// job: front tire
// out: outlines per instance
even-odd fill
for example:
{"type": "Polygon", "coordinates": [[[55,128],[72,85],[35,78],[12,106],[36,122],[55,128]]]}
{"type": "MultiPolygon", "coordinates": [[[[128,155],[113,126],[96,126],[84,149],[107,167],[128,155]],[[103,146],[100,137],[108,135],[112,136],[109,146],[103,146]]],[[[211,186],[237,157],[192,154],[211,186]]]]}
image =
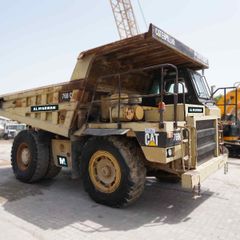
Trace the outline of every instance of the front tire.
{"type": "Polygon", "coordinates": [[[9,140],[8,134],[4,134],[3,138],[5,139],[3,140],[9,140]]]}
{"type": "Polygon", "coordinates": [[[49,164],[49,145],[42,141],[41,141],[38,133],[34,131],[24,130],[19,133],[15,138],[13,143],[11,155],[11,162],[13,171],[17,179],[23,182],[27,183],[31,183],[40,180],[44,177],[47,172],[49,164]]]}
{"type": "Polygon", "coordinates": [[[122,207],[128,205],[138,199],[144,190],[146,171],[144,164],[144,158],[140,148],[139,148],[138,144],[125,138],[117,137],[110,137],[108,138],[91,138],[85,145],[81,157],[83,182],[85,189],[93,200],[102,204],[113,207],[122,207]]]}

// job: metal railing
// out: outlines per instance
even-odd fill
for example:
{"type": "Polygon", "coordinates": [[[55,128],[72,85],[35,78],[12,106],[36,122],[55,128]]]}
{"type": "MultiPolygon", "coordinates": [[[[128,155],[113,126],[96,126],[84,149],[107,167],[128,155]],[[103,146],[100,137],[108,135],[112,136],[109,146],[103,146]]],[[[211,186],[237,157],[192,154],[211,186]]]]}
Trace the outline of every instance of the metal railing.
{"type": "MultiPolygon", "coordinates": [[[[160,99],[160,104],[164,103],[163,102],[163,98],[165,93],[164,88],[164,69],[168,69],[171,68],[175,71],[176,75],[175,79],[174,80],[174,91],[173,95],[174,109],[174,128],[177,128],[177,114],[178,92],[178,69],[175,65],[171,64],[160,64],[158,65],[151,66],[149,67],[141,68],[124,72],[123,73],[111,74],[103,76],[97,79],[93,92],[92,97],[88,111],[86,121],[86,126],[89,122],[89,118],[94,104],[103,102],[101,101],[103,100],[95,100],[97,89],[99,84],[101,80],[110,78],[116,80],[117,80],[118,96],[118,98],[112,99],[114,98],[110,98],[106,101],[109,101],[118,100],[118,113],[117,122],[118,128],[121,128],[120,113],[121,100],[132,99],[141,98],[151,98],[155,97],[155,98],[159,97],[160,99]],[[161,77],[159,83],[158,81],[160,91],[162,92],[155,94],[147,94],[143,95],[143,94],[131,96],[129,97],[121,97],[122,89],[121,77],[126,75],[148,71],[152,70],[156,70],[158,69],[162,70],[161,71],[161,77]]],[[[162,128],[163,126],[163,111],[159,111],[160,116],[159,127],[162,128]]],[[[184,101],[184,110],[185,108],[185,91],[183,95],[184,101]]],[[[183,85],[183,89],[184,91],[184,87],[183,85]]]]}
{"type": "Polygon", "coordinates": [[[238,116],[238,88],[235,86],[231,87],[224,87],[216,89],[212,94],[211,96],[212,100],[214,96],[218,91],[223,90],[224,92],[223,96],[224,98],[224,103],[222,104],[218,104],[216,103],[217,106],[223,106],[224,110],[223,119],[225,122],[227,119],[227,106],[235,106],[235,123],[237,123],[238,119],[237,114],[238,116]],[[235,103],[228,103],[227,100],[227,90],[235,90],[235,103]]]}

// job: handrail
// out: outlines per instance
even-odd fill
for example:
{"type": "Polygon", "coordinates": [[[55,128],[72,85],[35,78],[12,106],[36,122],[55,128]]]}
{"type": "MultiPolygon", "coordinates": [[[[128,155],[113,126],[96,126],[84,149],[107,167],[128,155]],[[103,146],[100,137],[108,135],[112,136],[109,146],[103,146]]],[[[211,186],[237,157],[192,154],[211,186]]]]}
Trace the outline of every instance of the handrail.
{"type": "Polygon", "coordinates": [[[180,81],[179,84],[181,84],[183,91],[183,98],[184,112],[184,121],[186,121],[186,110],[185,106],[186,102],[185,91],[185,87],[184,83],[180,81]]]}
{"type": "Polygon", "coordinates": [[[218,106],[224,106],[224,118],[225,122],[227,120],[226,111],[227,106],[235,106],[235,123],[237,123],[238,119],[237,120],[238,110],[238,90],[236,86],[232,86],[234,87],[223,87],[216,89],[211,95],[212,100],[213,98],[213,96],[220,90],[224,90],[224,104],[215,104],[218,106]],[[235,102],[234,104],[230,103],[227,103],[226,94],[227,96],[227,90],[229,89],[234,89],[235,91],[235,102]]]}
{"type": "MultiPolygon", "coordinates": [[[[101,77],[97,79],[93,92],[93,93],[86,120],[86,124],[87,126],[88,122],[92,108],[94,103],[99,102],[101,102],[101,100],[96,102],[95,97],[96,93],[99,82],[104,79],[111,78],[115,79],[115,77],[117,77],[118,83],[118,119],[117,124],[118,122],[118,128],[121,128],[120,115],[120,109],[121,99],[131,99],[143,97],[145,98],[148,97],[152,97],[156,96],[161,98],[160,100],[161,104],[163,101],[163,97],[164,93],[162,84],[163,86],[163,78],[164,80],[163,72],[164,68],[172,68],[174,69],[176,73],[176,77],[174,83],[174,128],[177,128],[177,114],[178,92],[178,69],[175,65],[166,63],[168,64],[160,64],[148,67],[130,70],[122,73],[112,74],[106,75],[101,77]],[[161,69],[161,82],[159,82],[159,86],[161,90],[161,94],[154,94],[140,95],[128,97],[121,98],[121,76],[141,72],[152,70],[156,70],[154,69],[161,69]]],[[[160,111],[160,123],[159,121],[160,128],[163,124],[163,113],[164,112],[160,111]]]]}

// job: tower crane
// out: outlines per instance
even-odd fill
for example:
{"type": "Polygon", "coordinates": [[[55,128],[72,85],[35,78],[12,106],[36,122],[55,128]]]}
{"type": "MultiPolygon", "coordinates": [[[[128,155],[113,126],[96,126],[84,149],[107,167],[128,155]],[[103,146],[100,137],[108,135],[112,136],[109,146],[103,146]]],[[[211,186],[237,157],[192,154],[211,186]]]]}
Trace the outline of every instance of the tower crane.
{"type": "Polygon", "coordinates": [[[131,0],[110,0],[110,2],[114,16],[118,31],[120,38],[121,39],[128,38],[136,35],[139,33],[139,29],[136,20],[133,10],[132,3],[131,5],[131,0]]]}

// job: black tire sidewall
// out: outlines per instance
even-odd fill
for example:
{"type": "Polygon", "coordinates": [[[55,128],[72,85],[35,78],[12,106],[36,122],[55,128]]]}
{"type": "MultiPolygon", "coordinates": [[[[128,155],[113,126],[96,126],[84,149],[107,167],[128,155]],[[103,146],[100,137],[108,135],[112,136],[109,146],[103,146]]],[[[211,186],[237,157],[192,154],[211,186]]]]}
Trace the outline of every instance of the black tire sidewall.
{"type": "Polygon", "coordinates": [[[119,150],[109,141],[106,139],[101,139],[95,138],[97,139],[90,140],[86,145],[83,150],[81,157],[81,163],[83,180],[85,189],[94,200],[99,203],[111,206],[118,206],[122,205],[124,199],[128,197],[129,189],[132,185],[130,178],[130,170],[125,162],[123,157],[119,150]],[[89,173],[89,163],[92,156],[98,150],[106,151],[112,154],[117,160],[120,167],[121,173],[121,178],[119,186],[115,191],[111,193],[107,193],[101,192],[95,188],[90,178],[89,173]]]}
{"type": "Polygon", "coordinates": [[[3,140],[8,140],[9,139],[8,134],[4,134],[3,138],[5,139],[3,140]]]}
{"type": "Polygon", "coordinates": [[[12,165],[13,171],[17,179],[18,179],[24,182],[29,182],[32,178],[35,172],[37,165],[37,147],[35,139],[32,132],[26,131],[21,131],[15,138],[13,143],[12,152],[12,165]],[[17,161],[17,153],[19,146],[23,143],[25,143],[28,147],[31,154],[31,159],[30,164],[26,170],[22,171],[19,167],[17,161]]]}

